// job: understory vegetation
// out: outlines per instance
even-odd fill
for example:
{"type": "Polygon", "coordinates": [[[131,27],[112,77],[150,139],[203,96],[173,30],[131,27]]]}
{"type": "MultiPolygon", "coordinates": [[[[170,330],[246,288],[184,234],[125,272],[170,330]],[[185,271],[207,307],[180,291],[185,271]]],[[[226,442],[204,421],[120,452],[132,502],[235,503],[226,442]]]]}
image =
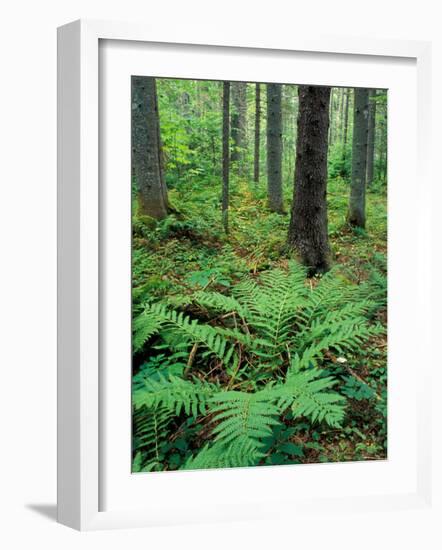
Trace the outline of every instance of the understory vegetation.
{"type": "MultiPolygon", "coordinates": [[[[327,186],[328,231],[333,267],[327,273],[311,276],[287,243],[288,213],[274,213],[267,207],[267,190],[263,176],[256,182],[240,172],[230,177],[229,230],[226,234],[220,221],[221,182],[220,173],[207,177],[208,170],[189,174],[180,179],[175,166],[171,166],[168,187],[169,215],[158,221],[141,213],[134,197],[133,236],[133,465],[134,472],[226,467],[367,460],[387,457],[387,348],[386,344],[387,268],[386,256],[387,230],[386,186],[375,180],[366,193],[366,228],[351,227],[346,220],[350,179],[337,162],[342,160],[337,146],[329,152],[329,178],[327,186]]],[[[283,201],[290,205],[293,183],[283,182],[283,201]]]]}

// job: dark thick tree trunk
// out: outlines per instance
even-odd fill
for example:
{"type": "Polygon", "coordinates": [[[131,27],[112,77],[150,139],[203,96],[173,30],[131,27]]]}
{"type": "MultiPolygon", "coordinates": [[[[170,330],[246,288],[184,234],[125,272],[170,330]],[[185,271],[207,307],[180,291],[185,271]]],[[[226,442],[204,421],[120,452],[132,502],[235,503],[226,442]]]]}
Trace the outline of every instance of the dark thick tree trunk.
{"type": "Polygon", "coordinates": [[[164,178],[161,147],[159,119],[155,77],[132,77],[132,167],[138,189],[139,205],[139,213],[157,219],[161,219],[167,216],[168,210],[168,204],[167,189],[164,178]]]}
{"type": "Polygon", "coordinates": [[[229,122],[230,100],[230,83],[226,80],[223,84],[223,142],[222,165],[222,221],[225,232],[228,233],[228,218],[229,196],[229,137],[229,122]]]}
{"type": "Polygon", "coordinates": [[[352,168],[348,217],[348,222],[352,225],[358,227],[365,228],[366,219],[365,210],[366,180],[367,144],[368,136],[368,109],[369,111],[368,89],[364,88],[356,88],[354,94],[353,140],[352,145],[352,168]]]}
{"type": "Polygon", "coordinates": [[[247,83],[243,82],[232,82],[231,85],[232,104],[231,126],[231,130],[233,145],[230,162],[236,163],[238,170],[242,175],[245,171],[246,134],[247,112],[247,83]]]}
{"type": "Polygon", "coordinates": [[[254,182],[259,183],[260,167],[260,129],[261,107],[261,92],[260,84],[256,82],[255,93],[255,124],[254,147],[254,182]]]}
{"type": "Polygon", "coordinates": [[[268,198],[268,205],[271,211],[279,213],[284,213],[282,191],[282,128],[281,97],[282,85],[278,84],[267,84],[267,166],[268,198]]]}
{"type": "Polygon", "coordinates": [[[298,90],[299,98],[299,105],[294,192],[288,236],[288,245],[297,251],[303,264],[308,267],[310,275],[328,270],[330,266],[330,250],[328,238],[328,227],[326,193],[327,187],[327,161],[329,118],[330,87],[306,86],[299,86],[298,90]]]}
{"type": "Polygon", "coordinates": [[[372,184],[374,175],[374,158],[375,146],[376,124],[376,90],[370,90],[369,95],[369,105],[368,128],[367,156],[366,183],[368,187],[372,184]]]}

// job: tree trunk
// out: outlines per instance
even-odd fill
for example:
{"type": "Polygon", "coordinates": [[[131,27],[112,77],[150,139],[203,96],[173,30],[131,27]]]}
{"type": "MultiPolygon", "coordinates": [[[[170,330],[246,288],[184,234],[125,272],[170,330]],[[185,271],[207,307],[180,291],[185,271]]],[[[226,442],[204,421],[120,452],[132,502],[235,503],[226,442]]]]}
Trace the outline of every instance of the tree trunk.
{"type": "Polygon", "coordinates": [[[341,144],[343,140],[343,120],[344,116],[345,96],[345,92],[344,88],[340,88],[340,97],[339,118],[339,137],[341,144]]]}
{"type": "Polygon", "coordinates": [[[260,167],[260,129],[261,107],[260,90],[261,92],[260,84],[256,82],[255,93],[255,124],[254,147],[254,182],[259,183],[260,167]]]}
{"type": "Polygon", "coordinates": [[[278,84],[267,84],[267,164],[268,198],[268,205],[271,211],[279,213],[284,213],[282,191],[282,128],[281,97],[282,85],[278,84]]]}
{"type": "Polygon", "coordinates": [[[330,147],[333,145],[334,141],[334,129],[335,131],[334,122],[334,91],[335,90],[331,89],[329,105],[329,121],[328,142],[328,146],[330,147]]]}
{"type": "Polygon", "coordinates": [[[246,134],[247,112],[247,83],[243,82],[233,82],[231,85],[232,104],[231,126],[231,130],[233,145],[231,156],[231,162],[236,164],[239,173],[244,174],[245,170],[246,134]]]}
{"type": "Polygon", "coordinates": [[[155,78],[149,77],[132,77],[132,166],[138,189],[139,207],[139,213],[157,219],[161,219],[167,216],[168,208],[167,188],[165,183],[162,157],[156,83],[155,78]]]}
{"type": "Polygon", "coordinates": [[[370,90],[369,95],[369,106],[368,129],[367,157],[367,161],[366,182],[367,186],[371,185],[373,181],[374,171],[374,161],[375,143],[376,121],[376,90],[370,90]]]}
{"type": "Polygon", "coordinates": [[[330,87],[306,86],[298,86],[299,102],[294,191],[288,237],[288,245],[297,251],[303,264],[308,267],[310,275],[328,270],[330,266],[330,249],[328,239],[328,228],[326,195],[327,183],[327,159],[329,120],[330,87]]]}
{"type": "Polygon", "coordinates": [[[356,88],[354,94],[353,140],[352,145],[352,167],[349,208],[348,213],[348,222],[352,225],[358,227],[365,228],[366,219],[365,212],[366,171],[368,130],[368,112],[369,108],[368,89],[364,88],[356,88]]]}
{"type": "Polygon", "coordinates": [[[226,81],[223,84],[223,142],[222,165],[222,221],[225,232],[228,233],[228,218],[229,196],[229,122],[230,100],[230,82],[226,81]]]}
{"type": "MultiPolygon", "coordinates": [[[[385,184],[387,181],[388,151],[388,140],[387,127],[388,123],[387,116],[387,108],[386,104],[382,104],[380,111],[381,117],[380,116],[379,133],[379,179],[385,184]]],[[[385,91],[381,91],[382,94],[385,94],[385,91]]]]}
{"type": "Polygon", "coordinates": [[[348,130],[348,126],[349,106],[350,90],[347,88],[345,91],[345,106],[344,115],[343,138],[343,145],[342,160],[345,161],[346,157],[347,140],[348,130]]]}
{"type": "Polygon", "coordinates": [[[387,183],[388,163],[388,146],[387,125],[387,121],[384,122],[383,141],[382,145],[383,153],[383,161],[382,165],[383,167],[382,176],[382,180],[385,185],[387,183]]]}

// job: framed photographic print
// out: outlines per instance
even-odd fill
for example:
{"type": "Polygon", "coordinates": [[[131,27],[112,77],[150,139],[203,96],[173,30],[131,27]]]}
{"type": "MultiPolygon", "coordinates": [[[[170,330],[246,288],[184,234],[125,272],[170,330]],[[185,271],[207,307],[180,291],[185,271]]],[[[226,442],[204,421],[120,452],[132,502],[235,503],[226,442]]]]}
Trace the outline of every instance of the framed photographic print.
{"type": "Polygon", "coordinates": [[[427,43],[332,38],[275,40],[271,45],[257,39],[164,36],[138,25],[82,21],[59,28],[59,446],[59,521],[81,530],[279,516],[329,508],[368,510],[426,506],[431,484],[427,401],[430,328],[423,313],[430,305],[429,216],[427,210],[431,192],[427,172],[429,47],[427,43]],[[408,339],[417,342],[412,351],[400,344],[408,339]],[[415,377],[417,363],[424,376],[415,377]]]}

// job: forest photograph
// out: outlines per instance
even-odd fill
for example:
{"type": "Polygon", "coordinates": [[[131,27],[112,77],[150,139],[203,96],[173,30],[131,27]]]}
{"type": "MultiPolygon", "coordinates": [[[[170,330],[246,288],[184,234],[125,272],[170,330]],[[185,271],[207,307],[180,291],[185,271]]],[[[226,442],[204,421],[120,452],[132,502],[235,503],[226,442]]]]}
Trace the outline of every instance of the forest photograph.
{"type": "Polygon", "coordinates": [[[379,460],[387,459],[387,184],[388,90],[270,83],[179,79],[131,76],[132,235],[132,473],[379,460]]]}

